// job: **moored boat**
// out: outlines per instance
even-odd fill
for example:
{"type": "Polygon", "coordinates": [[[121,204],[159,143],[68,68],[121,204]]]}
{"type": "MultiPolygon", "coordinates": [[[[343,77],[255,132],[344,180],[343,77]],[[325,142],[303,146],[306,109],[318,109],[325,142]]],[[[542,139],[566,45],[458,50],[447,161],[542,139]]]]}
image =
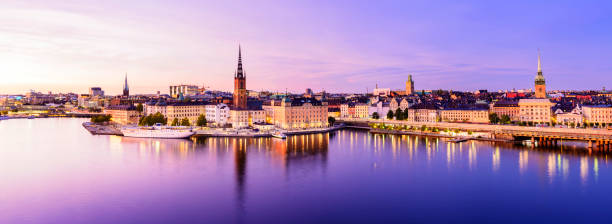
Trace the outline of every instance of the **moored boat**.
{"type": "Polygon", "coordinates": [[[188,138],[197,133],[190,128],[182,127],[175,127],[163,126],[160,124],[156,124],[151,127],[140,127],[122,128],[121,131],[125,137],[148,138],[162,138],[173,139],[188,138]]]}
{"type": "Polygon", "coordinates": [[[282,139],[286,139],[288,137],[283,133],[279,132],[275,132],[271,134],[272,136],[273,137],[282,139]]]}

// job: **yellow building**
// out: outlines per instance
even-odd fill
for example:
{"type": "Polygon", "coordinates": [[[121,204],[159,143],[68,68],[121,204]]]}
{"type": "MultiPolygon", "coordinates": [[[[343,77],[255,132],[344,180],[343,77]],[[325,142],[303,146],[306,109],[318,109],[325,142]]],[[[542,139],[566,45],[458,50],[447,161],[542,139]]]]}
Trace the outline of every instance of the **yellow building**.
{"type": "Polygon", "coordinates": [[[503,115],[507,115],[510,119],[512,121],[519,121],[520,119],[519,113],[520,111],[519,106],[517,101],[501,100],[492,105],[489,112],[497,114],[500,119],[503,115]]]}
{"type": "Polygon", "coordinates": [[[582,106],[582,110],[585,121],[590,123],[597,124],[608,124],[612,123],[612,106],[608,105],[588,105],[586,106],[582,106]]]}
{"type": "Polygon", "coordinates": [[[134,124],[138,124],[139,118],[140,118],[140,114],[136,109],[134,106],[120,105],[122,106],[111,106],[104,109],[104,114],[111,115],[111,121],[124,125],[134,124]]]}
{"type": "Polygon", "coordinates": [[[446,109],[444,110],[440,110],[440,117],[442,121],[447,122],[459,122],[480,123],[489,123],[488,114],[488,110],[484,109],[446,109]]]}
{"type": "Polygon", "coordinates": [[[176,117],[179,121],[184,118],[188,118],[192,124],[196,123],[199,116],[206,113],[206,107],[207,103],[199,102],[176,102],[168,103],[163,100],[157,101],[151,101],[144,105],[144,116],[154,114],[158,112],[165,116],[168,120],[168,123],[171,123],[176,117]]]}
{"type": "Polygon", "coordinates": [[[231,109],[230,112],[229,120],[233,128],[242,128],[251,127],[255,124],[265,123],[265,111],[260,109],[231,109]]]}
{"type": "Polygon", "coordinates": [[[518,103],[519,107],[519,117],[520,121],[528,122],[543,123],[551,122],[552,107],[556,104],[547,99],[520,99],[518,103]]]}
{"type": "Polygon", "coordinates": [[[310,98],[300,98],[292,99],[286,98],[282,100],[273,100],[263,106],[266,116],[266,122],[274,125],[277,127],[284,129],[294,129],[317,128],[328,127],[328,107],[327,102],[323,102],[310,98]]]}

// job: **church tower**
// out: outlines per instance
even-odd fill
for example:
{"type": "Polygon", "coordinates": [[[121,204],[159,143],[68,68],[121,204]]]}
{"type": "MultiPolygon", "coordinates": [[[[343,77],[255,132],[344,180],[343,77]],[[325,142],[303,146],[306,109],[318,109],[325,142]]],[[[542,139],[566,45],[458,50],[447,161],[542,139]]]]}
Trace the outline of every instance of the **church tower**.
{"type": "Polygon", "coordinates": [[[408,75],[408,80],[406,82],[406,95],[410,95],[414,94],[414,83],[412,79],[412,75],[408,75]]]}
{"type": "Polygon", "coordinates": [[[129,89],[127,79],[127,72],[125,75],[125,78],[123,90],[123,96],[127,96],[125,97],[129,96],[129,89]]]}
{"type": "Polygon", "coordinates": [[[546,90],[545,79],[542,73],[542,71],[541,56],[539,52],[538,53],[538,68],[537,75],[535,79],[535,98],[546,98],[546,90]]]}
{"type": "Polygon", "coordinates": [[[233,105],[235,109],[247,109],[247,99],[246,80],[245,73],[243,70],[242,66],[241,51],[241,47],[239,46],[238,64],[237,69],[234,76],[234,86],[233,101],[233,105]]]}

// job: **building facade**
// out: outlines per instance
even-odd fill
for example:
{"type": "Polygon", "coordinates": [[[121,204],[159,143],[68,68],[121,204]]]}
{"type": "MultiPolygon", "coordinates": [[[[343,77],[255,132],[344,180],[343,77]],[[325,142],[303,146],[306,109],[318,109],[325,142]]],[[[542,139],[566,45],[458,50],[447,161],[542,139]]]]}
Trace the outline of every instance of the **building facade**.
{"type": "Polygon", "coordinates": [[[162,100],[157,101],[151,101],[144,105],[144,114],[145,116],[153,114],[159,112],[167,118],[169,123],[176,119],[180,120],[184,118],[188,118],[191,123],[194,125],[200,115],[205,115],[207,103],[199,102],[177,102],[167,103],[162,100]]]}
{"type": "Polygon", "coordinates": [[[292,99],[286,98],[282,100],[273,100],[263,106],[266,116],[266,122],[280,128],[289,130],[294,129],[319,128],[328,127],[328,107],[327,103],[316,100],[313,98],[300,98],[292,99]]]}
{"type": "Polygon", "coordinates": [[[113,106],[107,107],[103,110],[104,114],[111,115],[111,121],[124,125],[131,125],[138,124],[139,118],[140,118],[140,114],[136,109],[136,107],[129,105],[122,105],[118,106],[113,106]]]}
{"type": "Polygon", "coordinates": [[[505,115],[509,117],[511,121],[518,121],[520,120],[519,109],[518,101],[505,100],[501,100],[496,102],[490,107],[490,112],[493,113],[497,114],[500,118],[505,115]]]}
{"type": "Polygon", "coordinates": [[[582,107],[582,109],[585,121],[590,123],[597,124],[608,124],[612,123],[612,106],[610,105],[586,105],[582,107]]]}
{"type": "Polygon", "coordinates": [[[191,96],[198,95],[199,93],[199,87],[195,85],[178,85],[174,86],[170,86],[169,89],[169,93],[171,97],[175,98],[179,98],[180,95],[187,96],[191,96]]]}
{"type": "Polygon", "coordinates": [[[546,123],[551,122],[552,107],[555,105],[549,99],[520,99],[518,103],[519,107],[519,117],[520,121],[527,122],[542,123],[546,123]]]}
{"type": "Polygon", "coordinates": [[[488,114],[488,110],[484,109],[445,109],[439,111],[441,121],[446,122],[459,122],[480,123],[489,123],[488,114]]]}
{"type": "Polygon", "coordinates": [[[222,127],[228,124],[229,123],[230,111],[229,106],[225,104],[210,104],[205,106],[206,116],[207,123],[210,123],[212,127],[213,126],[222,127]]]}

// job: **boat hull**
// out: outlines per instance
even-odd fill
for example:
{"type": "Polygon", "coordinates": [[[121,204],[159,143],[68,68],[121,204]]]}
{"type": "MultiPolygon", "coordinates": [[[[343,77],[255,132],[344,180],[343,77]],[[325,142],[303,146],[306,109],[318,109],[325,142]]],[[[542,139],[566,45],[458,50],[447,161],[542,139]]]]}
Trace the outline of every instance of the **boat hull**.
{"type": "Polygon", "coordinates": [[[173,139],[177,139],[188,138],[194,135],[196,133],[192,131],[175,131],[153,130],[122,130],[123,136],[127,137],[144,138],[154,138],[173,139]]]}

